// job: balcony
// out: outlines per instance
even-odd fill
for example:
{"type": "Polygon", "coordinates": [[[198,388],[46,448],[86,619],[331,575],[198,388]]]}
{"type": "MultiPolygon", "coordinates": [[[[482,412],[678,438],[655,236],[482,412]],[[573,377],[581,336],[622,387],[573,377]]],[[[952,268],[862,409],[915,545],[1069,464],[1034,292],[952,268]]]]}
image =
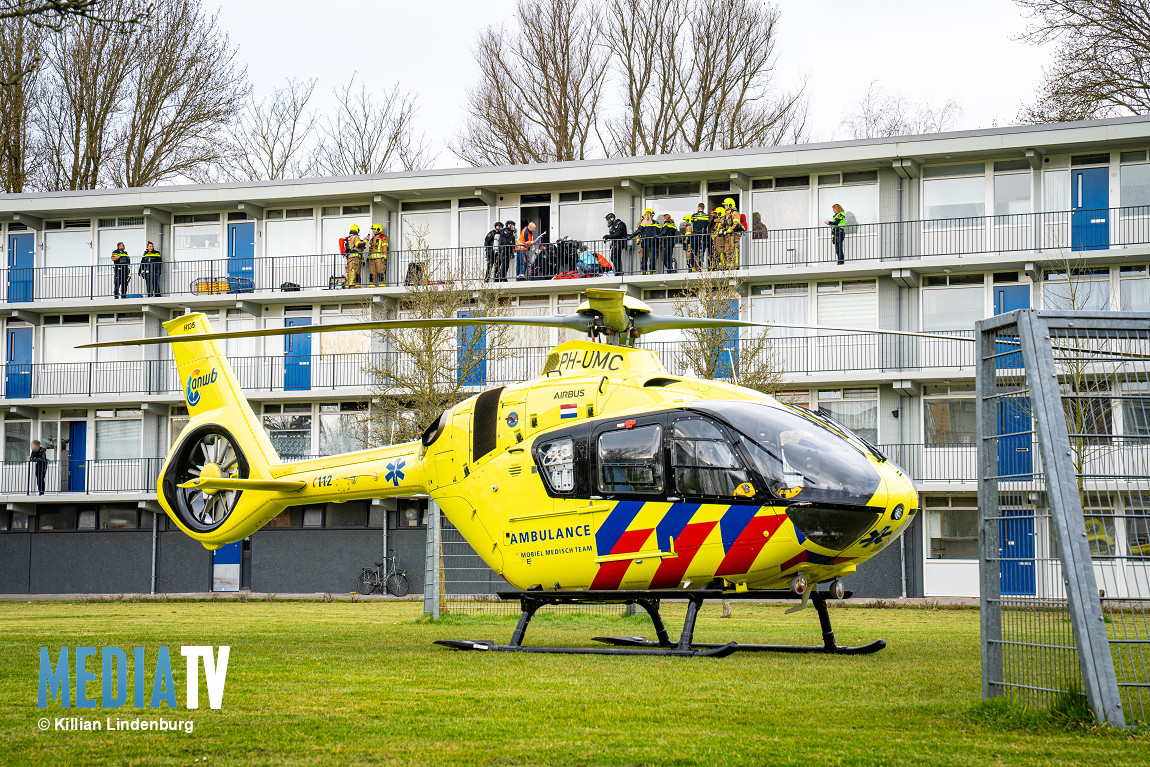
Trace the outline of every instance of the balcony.
{"type": "MultiPolygon", "coordinates": [[[[44,482],[44,496],[82,496],[155,495],[156,482],[163,462],[163,458],[121,458],[90,460],[57,460],[48,462],[44,482]]],[[[28,461],[6,461],[0,464],[0,495],[8,496],[11,502],[40,497],[32,463],[28,461]]]]}
{"type": "MultiPolygon", "coordinates": [[[[1048,253],[1061,260],[1066,252],[1096,252],[1150,243],[1150,206],[865,224],[846,235],[844,250],[846,264],[864,266],[985,254],[1048,253]]],[[[345,292],[345,258],[338,253],[164,262],[160,284],[162,297],[205,297],[319,290],[345,292]]],[[[743,271],[793,267],[835,269],[836,258],[827,226],[749,232],[741,235],[736,266],[743,271]]],[[[112,299],[114,266],[103,259],[98,265],[6,269],[7,303],[15,304],[37,301],[112,299]]],[[[383,285],[350,285],[351,294],[360,296],[381,287],[396,288],[424,280],[484,280],[487,254],[483,246],[390,252],[383,285]]],[[[575,270],[574,257],[553,258],[548,267],[528,279],[544,281],[575,270]]],[[[670,238],[677,271],[684,271],[689,265],[680,237],[670,238]]],[[[144,281],[133,262],[128,295],[145,299],[144,281]]],[[[640,244],[623,257],[628,274],[640,267],[640,244]]],[[[655,257],[654,274],[665,273],[662,254],[655,257]]],[[[609,257],[609,247],[599,240],[587,242],[609,257]]],[[[515,254],[508,253],[510,279],[515,280],[515,254]]]]}

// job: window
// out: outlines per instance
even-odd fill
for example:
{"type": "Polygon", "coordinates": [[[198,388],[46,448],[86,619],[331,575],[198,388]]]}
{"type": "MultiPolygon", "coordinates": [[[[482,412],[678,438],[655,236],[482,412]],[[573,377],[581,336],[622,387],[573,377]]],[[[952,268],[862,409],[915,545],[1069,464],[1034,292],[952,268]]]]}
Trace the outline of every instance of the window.
{"type": "Polygon", "coordinates": [[[173,226],[173,258],[177,261],[203,261],[220,258],[222,254],[221,239],[221,227],[218,223],[180,226],[173,226]]]}
{"type": "Polygon", "coordinates": [[[97,527],[97,511],[94,509],[81,509],[78,514],[78,529],[83,530],[95,530],[97,527]]]}
{"type": "Polygon", "coordinates": [[[427,525],[427,508],[421,501],[400,499],[397,502],[397,510],[395,514],[395,528],[416,528],[427,525]]]}
{"type": "Polygon", "coordinates": [[[286,404],[282,406],[265,404],[263,420],[264,428],[277,452],[282,457],[300,457],[312,455],[311,440],[312,417],[310,404],[286,404]]]}
{"type": "MultiPolygon", "coordinates": [[[[1120,201],[1123,208],[1143,207],[1150,206],[1150,164],[1122,165],[1120,173],[1120,201]]],[[[1146,215],[1146,210],[1129,212],[1138,215],[1146,215]]]]}
{"type": "Polygon", "coordinates": [[[1044,171],[1043,180],[1044,211],[1055,212],[1068,211],[1070,207],[1070,192],[1069,171],[1065,170],[1044,171]]]}
{"type": "Polygon", "coordinates": [[[344,402],[342,403],[322,403],[320,407],[319,430],[319,455],[331,455],[355,451],[364,447],[357,437],[361,432],[361,421],[367,410],[366,402],[344,402]]]}
{"type": "Polygon", "coordinates": [[[1131,558],[1150,558],[1150,493],[1131,493],[1123,497],[1128,554],[1131,558]]]}
{"type": "Polygon", "coordinates": [[[946,399],[929,398],[924,400],[925,442],[926,446],[963,445],[976,445],[976,423],[975,408],[976,402],[974,398],[946,399]]]}
{"type": "Polygon", "coordinates": [[[314,218],[314,208],[296,208],[294,209],[286,209],[283,216],[287,219],[297,219],[314,218]]]}
{"type": "Polygon", "coordinates": [[[851,431],[862,439],[872,444],[878,441],[878,414],[877,389],[847,389],[839,391],[820,391],[818,398],[818,412],[830,418],[851,431]]]}
{"type": "Polygon", "coordinates": [[[922,317],[922,327],[924,331],[936,331],[973,330],[975,322],[985,317],[985,306],[984,275],[970,275],[929,276],[921,293],[922,317]]]}
{"type": "Polygon", "coordinates": [[[37,530],[43,531],[50,530],[56,531],[63,530],[75,530],[77,527],[77,513],[73,510],[63,510],[59,511],[42,511],[37,516],[37,530]]]}
{"type": "Polygon", "coordinates": [[[138,521],[139,513],[137,509],[108,506],[102,506],[98,511],[99,523],[99,529],[106,530],[133,530],[139,527],[138,521]]]}
{"type": "Polygon", "coordinates": [[[121,409],[113,411],[98,411],[95,427],[95,460],[102,460],[132,458],[139,457],[141,450],[141,423],[139,410],[121,409]]]}
{"type": "Polygon", "coordinates": [[[923,219],[949,219],[973,217],[982,217],[985,213],[985,170],[982,164],[927,168],[923,169],[923,219]]]}
{"type": "Polygon", "coordinates": [[[924,498],[926,528],[930,546],[929,559],[974,560],[979,559],[978,546],[978,513],[976,496],[957,495],[924,498]]]}
{"type": "Polygon", "coordinates": [[[598,440],[599,488],[604,493],[660,493],[663,489],[663,471],[661,449],[662,427],[658,424],[607,432],[600,435],[598,440]]]}
{"type": "Polygon", "coordinates": [[[31,428],[31,421],[18,419],[10,415],[4,422],[5,440],[5,453],[4,458],[5,462],[27,462],[30,456],[31,428]]]}
{"type": "Polygon", "coordinates": [[[853,213],[859,223],[874,223],[878,221],[878,187],[877,180],[870,183],[858,183],[841,185],[836,174],[834,185],[824,184],[824,177],[820,177],[819,204],[820,215],[825,214],[826,219],[832,215],[831,206],[838,203],[847,211],[853,213]]]}
{"type": "MultiPolygon", "coordinates": [[[[676,489],[685,496],[704,496],[730,498],[734,497],[738,488],[749,480],[749,476],[734,452],[729,440],[717,426],[708,420],[697,418],[676,420],[672,432],[672,468],[676,489]]],[[[749,499],[753,493],[743,493],[749,499]]]]}
{"type": "Polygon", "coordinates": [[[1127,384],[1122,402],[1122,414],[1123,422],[1122,435],[1130,437],[1150,437],[1150,387],[1136,384],[1127,384]]]}
{"type": "Polygon", "coordinates": [[[1107,311],[1110,307],[1110,277],[1108,267],[1052,271],[1044,273],[1043,298],[1043,305],[1045,309],[1107,311]]]}
{"type": "Polygon", "coordinates": [[[1021,173],[997,174],[994,177],[994,215],[1002,215],[1026,214],[1031,212],[1031,173],[1021,173]]]}
{"type": "Polygon", "coordinates": [[[362,528],[367,526],[368,514],[368,502],[361,501],[336,504],[328,504],[325,515],[325,527],[349,527],[362,528]]]}
{"type": "Polygon", "coordinates": [[[535,452],[535,459],[544,480],[551,491],[557,493],[569,493],[575,489],[575,455],[574,440],[570,437],[563,437],[537,445],[535,452]]]}
{"type": "Polygon", "coordinates": [[[29,515],[19,512],[11,512],[11,517],[9,529],[13,531],[26,531],[30,529],[29,515]]]}
{"type": "Polygon", "coordinates": [[[1137,266],[1125,266],[1120,268],[1120,311],[1150,311],[1150,272],[1145,264],[1137,266]]]}
{"type": "Polygon", "coordinates": [[[302,527],[322,527],[324,510],[323,506],[307,506],[303,508],[302,527]]]}

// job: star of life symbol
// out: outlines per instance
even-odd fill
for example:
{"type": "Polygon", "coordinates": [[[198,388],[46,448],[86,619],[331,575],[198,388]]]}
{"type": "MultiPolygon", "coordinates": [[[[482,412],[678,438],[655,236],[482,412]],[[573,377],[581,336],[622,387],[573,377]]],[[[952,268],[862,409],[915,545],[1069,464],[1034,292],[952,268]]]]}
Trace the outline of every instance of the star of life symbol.
{"type": "Polygon", "coordinates": [[[407,461],[402,459],[392,463],[386,464],[387,473],[385,475],[385,482],[391,482],[394,486],[398,486],[405,476],[403,469],[407,461]]]}
{"type": "Polygon", "coordinates": [[[872,530],[869,534],[867,538],[860,542],[860,545],[865,548],[871,545],[878,545],[883,543],[893,532],[889,525],[884,527],[882,531],[872,530]]]}

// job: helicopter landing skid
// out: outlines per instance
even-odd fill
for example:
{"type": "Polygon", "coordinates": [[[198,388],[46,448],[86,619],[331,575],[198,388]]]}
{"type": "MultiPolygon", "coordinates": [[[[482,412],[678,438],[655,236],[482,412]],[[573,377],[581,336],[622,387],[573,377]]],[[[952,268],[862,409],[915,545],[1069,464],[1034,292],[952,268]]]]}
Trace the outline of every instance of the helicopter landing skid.
{"type": "Polygon", "coordinates": [[[519,598],[522,612],[509,644],[500,645],[491,640],[438,640],[434,643],[461,650],[566,654],[623,655],[649,655],[691,657],[724,657],[738,651],[757,652],[813,653],[852,655],[870,654],[885,648],[886,642],[880,639],[863,646],[841,646],[836,643],[826,604],[829,594],[813,592],[809,598],[818,613],[824,643],[820,646],[720,643],[693,643],[693,634],[699,608],[708,599],[797,599],[791,591],[767,591],[728,593],[712,589],[687,592],[680,591],[552,592],[500,592],[501,599],[519,598]],[[633,604],[643,608],[652,621],[657,639],[651,640],[641,637],[593,637],[594,641],[612,645],[608,647],[556,647],[523,645],[523,639],[531,619],[540,607],[564,604],[633,604]],[[686,598],[687,612],[678,642],[672,642],[660,613],[660,600],[686,598]]]}

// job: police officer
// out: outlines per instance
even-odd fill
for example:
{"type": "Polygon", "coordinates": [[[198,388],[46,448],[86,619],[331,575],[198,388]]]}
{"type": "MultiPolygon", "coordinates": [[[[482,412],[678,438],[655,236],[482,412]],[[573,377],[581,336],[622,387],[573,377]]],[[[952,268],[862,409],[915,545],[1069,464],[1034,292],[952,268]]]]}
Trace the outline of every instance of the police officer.
{"type": "Polygon", "coordinates": [[[498,245],[503,227],[503,222],[496,221],[493,229],[486,234],[483,242],[486,252],[486,266],[485,281],[491,281],[494,275],[497,258],[497,253],[496,249],[498,245]]]}
{"type": "Polygon", "coordinates": [[[155,248],[153,242],[149,241],[142,257],[139,272],[145,283],[147,295],[157,297],[161,295],[160,287],[162,272],[162,255],[155,248]]]}
{"type": "Polygon", "coordinates": [[[675,246],[678,241],[678,230],[671,214],[665,212],[660,229],[660,242],[664,271],[667,273],[673,273],[676,271],[674,267],[673,252],[675,246]]]}
{"type": "Polygon", "coordinates": [[[608,213],[606,217],[608,232],[602,239],[610,243],[611,259],[614,273],[619,276],[624,274],[623,254],[628,235],[626,223],[616,217],[614,213],[608,213]]]}
{"type": "Polygon", "coordinates": [[[643,211],[642,217],[631,237],[639,239],[641,255],[640,274],[652,274],[655,270],[657,247],[662,227],[655,219],[653,209],[648,208],[643,211]]]}
{"type": "Polygon", "coordinates": [[[125,298],[128,283],[130,279],[130,256],[126,253],[124,242],[118,242],[116,248],[111,255],[113,266],[113,289],[115,298],[125,298]]]}
{"type": "Polygon", "coordinates": [[[507,275],[516,240],[516,223],[510,219],[504,225],[499,235],[499,246],[496,281],[501,282],[507,281],[507,275]]]}
{"type": "Polygon", "coordinates": [[[690,217],[692,249],[691,254],[692,270],[702,269],[706,264],[706,258],[711,250],[711,217],[706,212],[704,203],[699,203],[696,213],[690,217]]]}

